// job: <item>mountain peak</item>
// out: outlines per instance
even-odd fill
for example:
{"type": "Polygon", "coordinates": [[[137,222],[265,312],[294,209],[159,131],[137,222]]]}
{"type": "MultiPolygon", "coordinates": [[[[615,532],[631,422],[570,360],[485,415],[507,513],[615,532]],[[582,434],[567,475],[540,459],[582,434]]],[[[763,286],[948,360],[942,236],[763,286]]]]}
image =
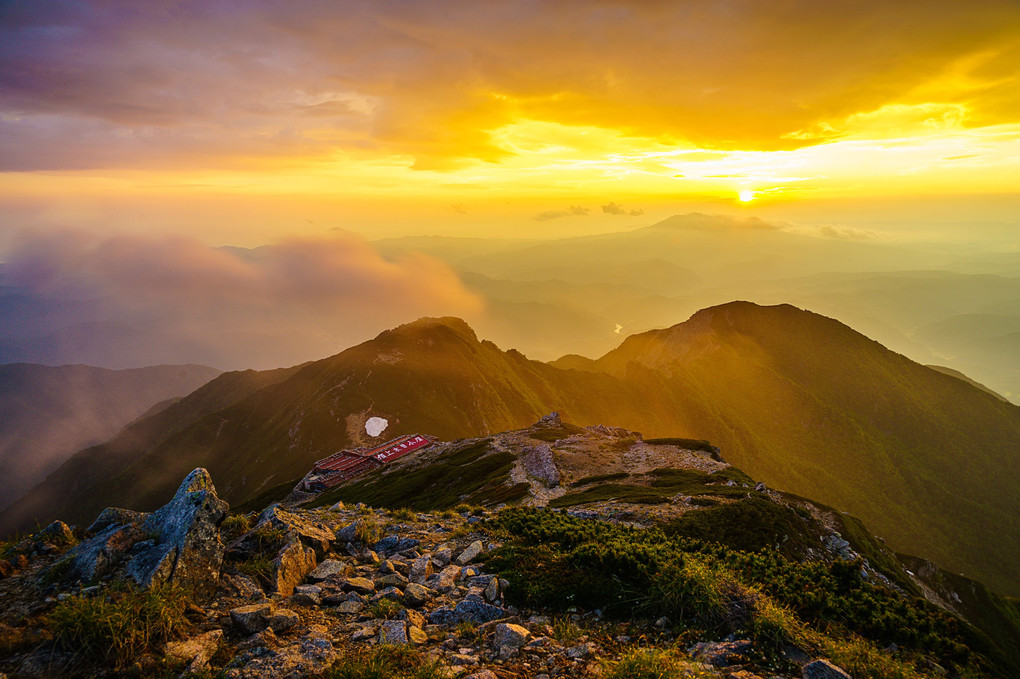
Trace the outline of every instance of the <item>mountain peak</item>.
{"type": "Polygon", "coordinates": [[[444,317],[422,317],[412,322],[401,325],[391,330],[384,331],[380,337],[390,334],[409,335],[432,332],[442,328],[451,330],[458,335],[473,342],[478,342],[477,335],[467,322],[458,317],[448,316],[444,317]]]}
{"type": "Polygon", "coordinates": [[[757,217],[742,218],[724,215],[714,215],[695,212],[681,215],[675,215],[646,228],[663,230],[736,231],[772,231],[777,230],[775,226],[757,217]]]}

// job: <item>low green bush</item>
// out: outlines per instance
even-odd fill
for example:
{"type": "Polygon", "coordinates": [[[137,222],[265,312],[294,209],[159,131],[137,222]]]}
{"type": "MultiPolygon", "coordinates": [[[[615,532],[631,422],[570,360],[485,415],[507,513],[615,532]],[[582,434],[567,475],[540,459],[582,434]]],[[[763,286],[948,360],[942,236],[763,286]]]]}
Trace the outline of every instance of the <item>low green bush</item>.
{"type": "MultiPolygon", "coordinates": [[[[878,649],[893,643],[915,653],[933,657],[942,667],[991,669],[985,659],[969,648],[963,622],[922,599],[891,590],[863,576],[861,561],[798,562],[768,544],[748,543],[741,530],[736,533],[737,546],[682,535],[680,531],[644,530],[577,518],[555,511],[514,507],[481,524],[503,540],[503,546],[486,556],[486,566],[512,581],[508,596],[519,605],[557,610],[573,605],[603,610],[607,617],[629,618],[635,615],[652,619],[664,615],[682,627],[722,633],[727,630],[753,636],[765,655],[774,655],[787,640],[804,640],[808,633],[837,649],[839,639],[853,639],[856,648],[878,649]]],[[[755,502],[731,511],[750,522],[772,514],[755,502]]],[[[896,677],[897,669],[862,671],[859,676],[896,677]]],[[[722,505],[686,515],[702,514],[733,505],[722,505]]],[[[791,510],[792,520],[804,520],[791,510]]],[[[786,517],[779,504],[778,517],[786,517]]],[[[872,657],[860,650],[859,657],[872,657]]]]}

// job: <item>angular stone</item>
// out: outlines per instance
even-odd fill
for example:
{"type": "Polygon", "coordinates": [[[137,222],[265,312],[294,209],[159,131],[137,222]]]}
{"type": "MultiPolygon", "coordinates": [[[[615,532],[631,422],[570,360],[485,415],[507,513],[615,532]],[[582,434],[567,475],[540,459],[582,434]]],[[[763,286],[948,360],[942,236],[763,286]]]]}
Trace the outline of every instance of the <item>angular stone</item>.
{"type": "Polygon", "coordinates": [[[573,659],[581,659],[586,658],[593,654],[594,650],[593,645],[589,643],[582,643],[571,647],[566,650],[566,655],[573,659]]]}
{"type": "Polygon", "coordinates": [[[305,547],[301,541],[295,537],[285,546],[281,549],[273,563],[273,571],[270,577],[270,592],[287,596],[293,593],[295,586],[303,580],[316,566],[315,550],[310,547],[305,547]]]}
{"type": "Polygon", "coordinates": [[[415,548],[421,543],[418,540],[410,538],[401,538],[395,535],[385,536],[373,546],[373,550],[379,554],[387,556],[400,552],[415,548]]]}
{"type": "Polygon", "coordinates": [[[425,581],[433,572],[432,559],[428,556],[421,556],[414,560],[411,566],[409,577],[410,580],[419,584],[425,581]]]}
{"type": "Polygon", "coordinates": [[[188,667],[183,674],[196,674],[208,668],[208,663],[218,648],[223,635],[223,629],[216,629],[183,641],[167,643],[164,651],[165,657],[173,663],[188,663],[188,667]]]}
{"type": "Polygon", "coordinates": [[[308,574],[308,579],[314,582],[322,581],[334,576],[347,574],[348,569],[348,565],[341,561],[333,559],[327,559],[322,562],[308,574]]]}
{"type": "Polygon", "coordinates": [[[478,556],[484,550],[481,541],[476,541],[470,544],[456,559],[456,563],[462,566],[465,565],[478,556]]]}
{"type": "Polygon", "coordinates": [[[272,505],[263,510],[252,533],[268,530],[281,530],[290,536],[296,535],[299,540],[306,546],[314,549],[317,558],[323,558],[329,551],[335,535],[323,525],[312,522],[292,512],[285,510],[278,505],[272,505]]]}
{"type": "Polygon", "coordinates": [[[377,587],[383,587],[392,586],[403,587],[407,585],[409,581],[405,576],[397,572],[393,572],[376,579],[375,583],[377,587]]]}
{"type": "Polygon", "coordinates": [[[484,594],[485,598],[490,602],[495,603],[499,598],[499,582],[497,578],[492,578],[485,589],[484,594]]]}
{"type": "Polygon", "coordinates": [[[338,613],[345,614],[356,614],[360,612],[365,608],[365,604],[361,603],[362,602],[347,600],[349,601],[344,601],[337,605],[335,609],[338,613]]]}
{"type": "Polygon", "coordinates": [[[420,627],[414,626],[407,626],[407,635],[410,642],[416,645],[422,645],[428,642],[428,636],[420,627]]]}
{"type": "Polygon", "coordinates": [[[351,590],[365,594],[369,594],[375,592],[375,585],[370,579],[359,577],[347,578],[341,580],[341,586],[346,590],[351,590]]]}
{"type": "Polygon", "coordinates": [[[495,673],[487,669],[483,669],[479,671],[466,676],[464,679],[498,679],[498,677],[495,673]]]}
{"type": "Polygon", "coordinates": [[[403,597],[403,592],[399,588],[390,586],[380,591],[370,599],[374,603],[386,598],[396,601],[400,601],[403,597]]]}
{"type": "Polygon", "coordinates": [[[407,627],[406,622],[397,620],[387,620],[382,623],[380,627],[379,636],[378,640],[380,644],[391,644],[406,645],[408,642],[407,627]]]}
{"type": "Polygon", "coordinates": [[[300,616],[296,613],[288,609],[280,609],[272,612],[268,619],[268,626],[277,633],[284,631],[292,627],[300,621],[300,616]]]}
{"type": "Polygon", "coordinates": [[[357,537],[358,527],[362,520],[360,519],[338,530],[335,534],[336,541],[340,543],[350,543],[355,541],[357,537]]]}
{"type": "Polygon", "coordinates": [[[850,674],[827,660],[822,659],[806,664],[802,669],[802,675],[803,679],[852,679],[850,674]]]}
{"type": "Polygon", "coordinates": [[[753,650],[753,643],[747,640],[738,640],[725,642],[707,642],[695,644],[687,651],[695,660],[719,667],[723,667],[742,663],[753,650]]]}
{"type": "Polygon", "coordinates": [[[227,513],[228,505],[218,497],[209,474],[204,468],[197,468],[186,477],[169,503],[147,516],[141,525],[142,530],[156,538],[152,548],[137,556],[138,565],[132,565],[131,575],[140,586],[147,587],[172,582],[200,594],[212,594],[216,587],[225,548],[220,538],[219,527],[227,513]]]}
{"type": "Polygon", "coordinates": [[[87,529],[87,533],[98,533],[105,530],[111,526],[118,525],[128,525],[141,522],[148,514],[122,508],[110,507],[104,509],[87,529]]]}
{"type": "Polygon", "coordinates": [[[65,568],[63,580],[72,582],[78,580],[93,582],[110,572],[127,554],[135,544],[142,541],[145,535],[138,524],[123,525],[115,524],[107,527],[101,532],[93,537],[80,543],[66,553],[64,557],[53,565],[58,565],[67,562],[70,566],[65,568]]]}
{"type": "Polygon", "coordinates": [[[447,566],[452,561],[452,551],[448,548],[444,548],[435,552],[432,558],[433,563],[440,568],[447,566]]]}
{"type": "Polygon", "coordinates": [[[530,636],[530,632],[525,628],[515,624],[501,623],[496,625],[494,635],[493,646],[498,649],[506,647],[516,649],[524,645],[528,640],[530,636]]]}
{"type": "Polygon", "coordinates": [[[306,605],[318,605],[321,601],[321,587],[314,585],[299,585],[294,588],[294,593],[290,599],[296,603],[306,605]]]}
{"type": "Polygon", "coordinates": [[[55,520],[37,533],[34,537],[35,540],[48,542],[60,546],[66,546],[74,543],[75,539],[73,532],[67,524],[59,520],[55,520]]]}
{"type": "Polygon", "coordinates": [[[435,609],[429,616],[429,623],[434,624],[454,624],[464,621],[469,621],[479,624],[508,617],[509,613],[506,609],[488,604],[477,594],[469,594],[452,609],[446,608],[435,609]]]}
{"type": "Polygon", "coordinates": [[[405,609],[398,612],[394,619],[406,621],[409,626],[414,626],[422,628],[426,625],[426,620],[424,615],[412,609],[405,609]]]}
{"type": "Polygon", "coordinates": [[[234,625],[245,634],[253,634],[266,628],[269,623],[269,619],[273,612],[273,605],[267,602],[238,607],[230,610],[229,614],[234,625]]]}
{"type": "Polygon", "coordinates": [[[413,608],[419,608],[432,599],[432,592],[427,588],[419,584],[411,582],[404,589],[403,603],[407,606],[413,608]]]}

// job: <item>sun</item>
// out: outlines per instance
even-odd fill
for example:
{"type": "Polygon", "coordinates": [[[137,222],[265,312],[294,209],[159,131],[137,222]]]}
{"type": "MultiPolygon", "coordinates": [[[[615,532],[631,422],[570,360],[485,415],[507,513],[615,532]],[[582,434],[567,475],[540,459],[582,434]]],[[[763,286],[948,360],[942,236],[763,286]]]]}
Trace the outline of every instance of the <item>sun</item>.
{"type": "Polygon", "coordinates": [[[751,190],[741,190],[738,195],[740,202],[749,202],[753,200],[755,196],[755,192],[751,190]]]}

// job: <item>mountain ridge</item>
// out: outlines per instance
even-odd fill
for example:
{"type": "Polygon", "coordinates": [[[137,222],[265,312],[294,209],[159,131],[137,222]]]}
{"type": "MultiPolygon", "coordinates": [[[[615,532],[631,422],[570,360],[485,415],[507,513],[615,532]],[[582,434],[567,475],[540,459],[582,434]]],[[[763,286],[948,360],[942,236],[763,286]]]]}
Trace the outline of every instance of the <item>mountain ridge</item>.
{"type": "MultiPolygon", "coordinates": [[[[329,358],[310,363],[219,411],[210,412],[172,436],[145,442],[134,449],[135,463],[93,490],[107,501],[143,509],[157,506],[172,491],[160,477],[178,478],[196,465],[210,468],[230,502],[245,502],[284,482],[296,482],[318,457],[369,441],[363,426],[368,417],[382,417],[389,423],[383,436],[427,432],[450,440],[522,427],[552,409],[583,425],[613,421],[647,436],[683,436],[714,441],[726,458],[774,487],[812,497],[862,517],[897,549],[930,558],[955,571],[964,571],[1009,594],[1015,587],[1019,546],[1007,531],[1016,510],[1015,457],[1009,457],[1009,446],[1020,441],[1020,411],[957,379],[915,364],[834,320],[789,306],[769,307],[740,303],[704,309],[687,322],[659,332],[684,340],[682,361],[668,344],[651,354],[654,336],[629,340],[584,370],[562,369],[479,339],[465,322],[452,319],[423,319],[391,330],[329,358]]],[[[97,511],[98,499],[82,504],[78,512],[97,511]]]]}

